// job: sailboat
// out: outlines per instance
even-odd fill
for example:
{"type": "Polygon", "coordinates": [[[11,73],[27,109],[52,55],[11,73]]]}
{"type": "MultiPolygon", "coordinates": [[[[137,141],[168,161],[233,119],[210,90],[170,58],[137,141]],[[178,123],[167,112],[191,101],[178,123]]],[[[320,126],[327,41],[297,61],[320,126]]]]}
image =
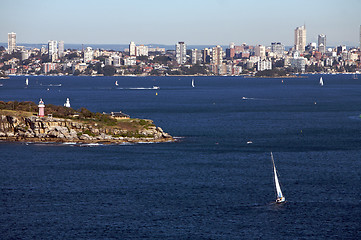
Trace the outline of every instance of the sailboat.
{"type": "Polygon", "coordinates": [[[115,81],[115,85],[118,86],[119,85],[117,81],[115,81]]]}
{"type": "Polygon", "coordinates": [[[356,73],[353,74],[353,79],[358,79],[358,77],[356,73]]]}
{"type": "Polygon", "coordinates": [[[26,87],[27,86],[29,85],[29,81],[28,78],[26,78],[25,83],[26,87]]]}
{"type": "Polygon", "coordinates": [[[195,87],[194,83],[194,79],[192,79],[192,87],[194,88],[195,87]]]}
{"type": "Polygon", "coordinates": [[[271,153],[271,157],[273,165],[274,177],[275,184],[277,197],[276,199],[276,203],[278,204],[283,203],[286,201],[285,198],[282,193],[279,182],[276,169],[273,156],[272,151],[271,153]]]}
{"type": "Polygon", "coordinates": [[[320,86],[323,86],[324,84],[322,77],[321,77],[319,82],[320,86]]]}

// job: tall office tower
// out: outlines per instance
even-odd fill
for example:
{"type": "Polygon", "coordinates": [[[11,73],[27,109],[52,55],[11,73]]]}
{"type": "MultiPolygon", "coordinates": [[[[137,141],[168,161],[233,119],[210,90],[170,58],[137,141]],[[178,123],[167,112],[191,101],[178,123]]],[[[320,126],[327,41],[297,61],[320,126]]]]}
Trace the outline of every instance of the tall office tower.
{"type": "Polygon", "coordinates": [[[49,58],[53,63],[56,59],[57,61],[58,56],[57,41],[53,40],[49,40],[48,43],[48,54],[49,58]]]}
{"type": "Polygon", "coordinates": [[[256,45],[258,46],[255,46],[255,56],[259,56],[262,60],[263,59],[266,57],[266,50],[265,46],[260,45],[256,45]]]}
{"type": "Polygon", "coordinates": [[[130,42],[129,47],[129,55],[132,56],[136,56],[136,46],[134,42],[130,42]]]}
{"type": "Polygon", "coordinates": [[[63,42],[62,40],[58,42],[58,52],[59,58],[62,58],[64,55],[64,40],[63,42]]]}
{"type": "Polygon", "coordinates": [[[361,24],[360,26],[360,51],[361,49],[361,24]]]}
{"type": "Polygon", "coordinates": [[[235,44],[236,43],[232,42],[229,44],[229,48],[231,49],[234,49],[235,48],[235,44]]]}
{"type": "Polygon", "coordinates": [[[90,47],[86,47],[85,51],[84,52],[84,61],[85,63],[89,62],[93,60],[93,49],[90,47]]]}
{"type": "Polygon", "coordinates": [[[183,42],[178,42],[176,45],[176,59],[177,63],[181,65],[185,63],[186,63],[187,60],[186,55],[186,44],[183,42]]]}
{"type": "Polygon", "coordinates": [[[10,33],[8,33],[8,53],[12,53],[15,50],[16,46],[16,33],[12,32],[10,33]]]}
{"type": "Polygon", "coordinates": [[[318,35],[318,51],[322,53],[325,53],[326,51],[326,35],[322,34],[318,35]]]}
{"type": "Polygon", "coordinates": [[[295,30],[295,50],[301,52],[299,53],[303,53],[305,51],[306,41],[306,27],[304,26],[300,26],[302,27],[297,27],[295,30]]]}
{"type": "Polygon", "coordinates": [[[217,45],[217,46],[212,48],[212,64],[214,65],[218,65],[222,64],[223,60],[223,50],[221,46],[217,45]]]}

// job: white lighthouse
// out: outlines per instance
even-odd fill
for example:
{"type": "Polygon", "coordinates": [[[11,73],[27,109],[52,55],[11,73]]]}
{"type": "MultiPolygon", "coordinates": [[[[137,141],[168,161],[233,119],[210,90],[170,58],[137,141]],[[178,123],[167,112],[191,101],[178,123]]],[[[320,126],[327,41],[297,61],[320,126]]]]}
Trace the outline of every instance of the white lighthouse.
{"type": "Polygon", "coordinates": [[[38,107],[39,109],[38,116],[40,117],[44,117],[45,113],[44,115],[45,111],[45,105],[42,99],[40,99],[38,107]]]}
{"type": "Polygon", "coordinates": [[[65,103],[64,104],[65,107],[70,108],[71,107],[69,98],[67,98],[65,103]]]}

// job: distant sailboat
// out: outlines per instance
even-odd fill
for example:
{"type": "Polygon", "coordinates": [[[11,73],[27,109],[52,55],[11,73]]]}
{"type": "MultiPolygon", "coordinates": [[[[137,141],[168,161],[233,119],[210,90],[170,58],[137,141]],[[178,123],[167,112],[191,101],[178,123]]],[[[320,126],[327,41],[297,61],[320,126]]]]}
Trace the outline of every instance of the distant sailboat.
{"type": "Polygon", "coordinates": [[[271,157],[273,165],[274,177],[275,184],[277,197],[276,199],[276,203],[278,204],[283,203],[285,202],[285,198],[282,193],[279,182],[276,169],[274,161],[272,151],[271,153],[271,157]]]}
{"type": "Polygon", "coordinates": [[[358,77],[356,73],[353,74],[353,79],[358,79],[358,77]]]}
{"type": "Polygon", "coordinates": [[[195,87],[194,83],[194,79],[192,79],[192,87],[194,88],[195,87]]]}
{"type": "Polygon", "coordinates": [[[320,86],[323,86],[324,84],[322,77],[321,77],[319,82],[320,86]]]}
{"type": "Polygon", "coordinates": [[[115,85],[118,86],[119,85],[117,81],[115,81],[115,85]]]}
{"type": "Polygon", "coordinates": [[[29,85],[29,81],[28,78],[26,78],[25,83],[26,87],[27,86],[29,85]]]}

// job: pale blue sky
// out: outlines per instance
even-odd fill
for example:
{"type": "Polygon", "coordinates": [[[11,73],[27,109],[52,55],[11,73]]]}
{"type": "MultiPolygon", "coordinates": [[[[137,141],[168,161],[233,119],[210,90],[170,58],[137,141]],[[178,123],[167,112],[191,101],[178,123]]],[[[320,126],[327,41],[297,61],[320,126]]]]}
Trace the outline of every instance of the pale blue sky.
{"type": "Polygon", "coordinates": [[[217,44],[226,45],[231,42],[240,43],[269,45],[273,41],[281,42],[287,45],[293,45],[295,28],[306,23],[307,33],[307,42],[317,42],[317,35],[323,33],[327,35],[327,45],[334,45],[344,44],[351,45],[358,45],[361,20],[361,0],[273,0],[259,0],[255,1],[243,0],[137,0],[130,1],[115,0],[13,0],[0,2],[0,42],[7,42],[7,32],[17,32],[17,43],[45,43],[50,39],[63,40],[67,43],[120,44],[126,44],[133,41],[139,44],[157,43],[162,44],[174,44],[178,41],[184,41],[188,44],[217,44]]]}

